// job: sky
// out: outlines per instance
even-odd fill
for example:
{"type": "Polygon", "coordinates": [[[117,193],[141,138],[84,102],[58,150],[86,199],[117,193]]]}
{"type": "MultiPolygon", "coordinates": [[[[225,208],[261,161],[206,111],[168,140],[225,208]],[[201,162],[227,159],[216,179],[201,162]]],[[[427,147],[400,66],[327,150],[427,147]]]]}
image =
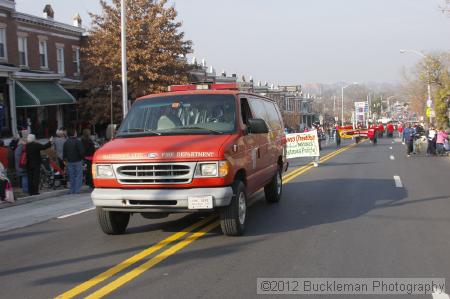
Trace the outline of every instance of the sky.
{"type": "MultiPolygon", "coordinates": [[[[420,58],[412,54],[400,54],[399,49],[415,49],[427,53],[431,52],[446,51],[450,49],[450,17],[443,14],[439,9],[442,0],[228,0],[172,0],[178,12],[178,18],[183,24],[182,29],[194,44],[194,55],[199,61],[203,58],[219,72],[225,70],[228,74],[235,73],[239,75],[252,76],[255,81],[268,81],[275,84],[328,83],[341,82],[376,82],[397,83],[402,81],[402,69],[411,68],[420,58]]],[[[55,20],[72,24],[72,18],[78,11],[83,18],[85,26],[89,24],[88,11],[100,13],[100,6],[98,0],[16,0],[18,11],[37,15],[41,15],[44,4],[51,4],[55,12],[55,20]]]]}

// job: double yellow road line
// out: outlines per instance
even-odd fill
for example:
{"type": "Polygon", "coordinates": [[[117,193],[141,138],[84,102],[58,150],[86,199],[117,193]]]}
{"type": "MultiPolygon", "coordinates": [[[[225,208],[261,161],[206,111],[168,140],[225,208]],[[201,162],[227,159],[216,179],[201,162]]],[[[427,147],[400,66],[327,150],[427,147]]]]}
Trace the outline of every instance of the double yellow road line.
{"type": "MultiPolygon", "coordinates": [[[[313,168],[313,164],[312,162],[299,168],[283,176],[283,183],[287,183],[293,179],[306,172],[313,168]]],[[[349,149],[357,145],[358,144],[355,143],[348,145],[330,153],[320,158],[320,163],[322,163],[332,158],[349,149]]]]}
{"type": "MultiPolygon", "coordinates": [[[[146,258],[167,246],[171,245],[170,247],[119,277],[85,297],[90,299],[97,298],[102,298],[145,272],[187,246],[193,242],[219,226],[219,221],[215,215],[211,215],[174,234],[154,245],[138,253],[83,283],[56,297],[66,299],[75,297],[87,291],[135,264],[142,261],[146,258]]],[[[295,170],[283,176],[283,183],[287,183],[297,177],[311,169],[314,166],[310,163],[295,170]]],[[[319,161],[322,163],[357,145],[351,144],[322,157],[319,161]]]]}

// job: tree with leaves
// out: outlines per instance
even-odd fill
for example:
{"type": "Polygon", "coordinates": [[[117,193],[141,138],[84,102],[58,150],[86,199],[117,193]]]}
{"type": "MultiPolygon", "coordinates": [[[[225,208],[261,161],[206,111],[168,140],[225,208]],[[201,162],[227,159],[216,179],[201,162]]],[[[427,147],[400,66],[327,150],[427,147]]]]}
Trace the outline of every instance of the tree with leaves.
{"type": "Polygon", "coordinates": [[[433,87],[433,93],[435,117],[436,125],[447,127],[448,125],[447,100],[450,96],[450,76],[449,72],[450,62],[450,53],[439,53],[441,54],[427,55],[419,64],[419,78],[422,82],[431,83],[433,87]]]}
{"type": "Polygon", "coordinates": [[[410,100],[412,110],[420,115],[425,115],[427,94],[426,85],[431,84],[433,104],[436,116],[434,122],[439,126],[448,127],[448,104],[450,96],[450,75],[449,71],[450,65],[450,53],[444,53],[429,54],[419,62],[412,73],[412,78],[406,78],[403,90],[410,100]]]}
{"type": "MultiPolygon", "coordinates": [[[[134,99],[141,96],[166,90],[169,85],[187,83],[188,65],[184,57],[192,51],[192,42],[185,39],[184,34],[181,30],[181,23],[176,20],[177,13],[174,7],[167,5],[167,0],[126,0],[128,85],[129,99],[134,99]]],[[[109,123],[111,118],[111,94],[112,92],[114,122],[120,122],[122,118],[121,91],[121,53],[120,0],[112,0],[111,4],[104,0],[100,0],[102,11],[100,15],[91,13],[92,23],[85,45],[82,49],[83,85],[88,92],[87,96],[80,101],[80,112],[82,118],[92,123],[109,123]]]]}

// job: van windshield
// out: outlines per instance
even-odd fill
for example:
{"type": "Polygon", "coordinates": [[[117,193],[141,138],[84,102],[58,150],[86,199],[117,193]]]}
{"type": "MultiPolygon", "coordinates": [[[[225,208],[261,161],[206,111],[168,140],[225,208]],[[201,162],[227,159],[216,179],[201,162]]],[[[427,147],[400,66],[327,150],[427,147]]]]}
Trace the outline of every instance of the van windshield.
{"type": "Polygon", "coordinates": [[[236,126],[236,110],[235,97],[232,95],[215,95],[205,94],[203,95],[183,95],[167,96],[140,100],[133,105],[127,116],[119,129],[117,137],[126,137],[154,135],[181,135],[204,134],[225,134],[235,132],[236,126]]]}

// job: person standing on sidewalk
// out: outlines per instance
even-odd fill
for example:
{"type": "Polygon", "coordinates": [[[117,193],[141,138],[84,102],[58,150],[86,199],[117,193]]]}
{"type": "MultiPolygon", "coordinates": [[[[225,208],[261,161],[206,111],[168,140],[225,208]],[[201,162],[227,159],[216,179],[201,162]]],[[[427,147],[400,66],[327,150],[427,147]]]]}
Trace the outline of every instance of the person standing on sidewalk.
{"type": "Polygon", "coordinates": [[[81,140],[83,146],[84,152],[84,159],[87,167],[86,168],[86,184],[92,189],[94,188],[92,174],[92,163],[93,157],[95,150],[95,145],[91,138],[91,132],[89,129],[85,129],[84,128],[83,133],[81,140]]]}
{"type": "Polygon", "coordinates": [[[412,129],[410,124],[408,124],[408,125],[404,130],[403,135],[405,140],[407,151],[407,156],[410,157],[411,153],[412,152],[413,152],[414,133],[413,129],[412,129]]]}
{"type": "Polygon", "coordinates": [[[0,161],[2,164],[4,168],[4,169],[8,169],[9,165],[8,154],[9,154],[8,147],[6,147],[3,140],[1,138],[0,141],[0,161]]]}
{"type": "Polygon", "coordinates": [[[79,194],[81,190],[83,175],[82,162],[84,155],[84,150],[81,141],[77,139],[77,134],[76,129],[73,128],[68,130],[69,139],[64,143],[63,152],[63,157],[67,164],[67,169],[69,177],[70,189],[69,194],[79,194]]]}
{"type": "Polygon", "coordinates": [[[431,126],[429,130],[426,133],[428,143],[427,150],[427,155],[435,155],[436,153],[436,140],[437,132],[434,127],[435,126],[431,126]]]}
{"type": "Polygon", "coordinates": [[[28,132],[26,130],[22,130],[21,132],[21,136],[22,136],[19,140],[18,144],[14,152],[15,160],[15,166],[16,174],[18,177],[20,181],[20,185],[23,193],[28,193],[28,178],[27,173],[26,164],[21,165],[21,158],[24,152],[26,156],[26,148],[28,132]]]}
{"type": "Polygon", "coordinates": [[[26,153],[26,165],[28,177],[28,185],[29,183],[28,189],[30,195],[35,195],[39,194],[40,177],[41,163],[41,151],[51,147],[51,143],[53,138],[51,137],[49,142],[43,145],[43,144],[36,142],[36,138],[34,134],[29,134],[27,138],[26,153]]]}
{"type": "Polygon", "coordinates": [[[64,166],[63,151],[64,143],[65,143],[67,139],[64,133],[63,129],[58,129],[56,132],[57,137],[55,139],[53,143],[55,152],[57,153],[57,157],[59,166],[62,170],[64,170],[64,166]]]}
{"type": "Polygon", "coordinates": [[[445,141],[446,140],[448,139],[448,135],[445,130],[441,127],[440,127],[438,132],[437,135],[436,144],[437,154],[439,155],[443,155],[445,151],[444,147],[445,141]]]}

